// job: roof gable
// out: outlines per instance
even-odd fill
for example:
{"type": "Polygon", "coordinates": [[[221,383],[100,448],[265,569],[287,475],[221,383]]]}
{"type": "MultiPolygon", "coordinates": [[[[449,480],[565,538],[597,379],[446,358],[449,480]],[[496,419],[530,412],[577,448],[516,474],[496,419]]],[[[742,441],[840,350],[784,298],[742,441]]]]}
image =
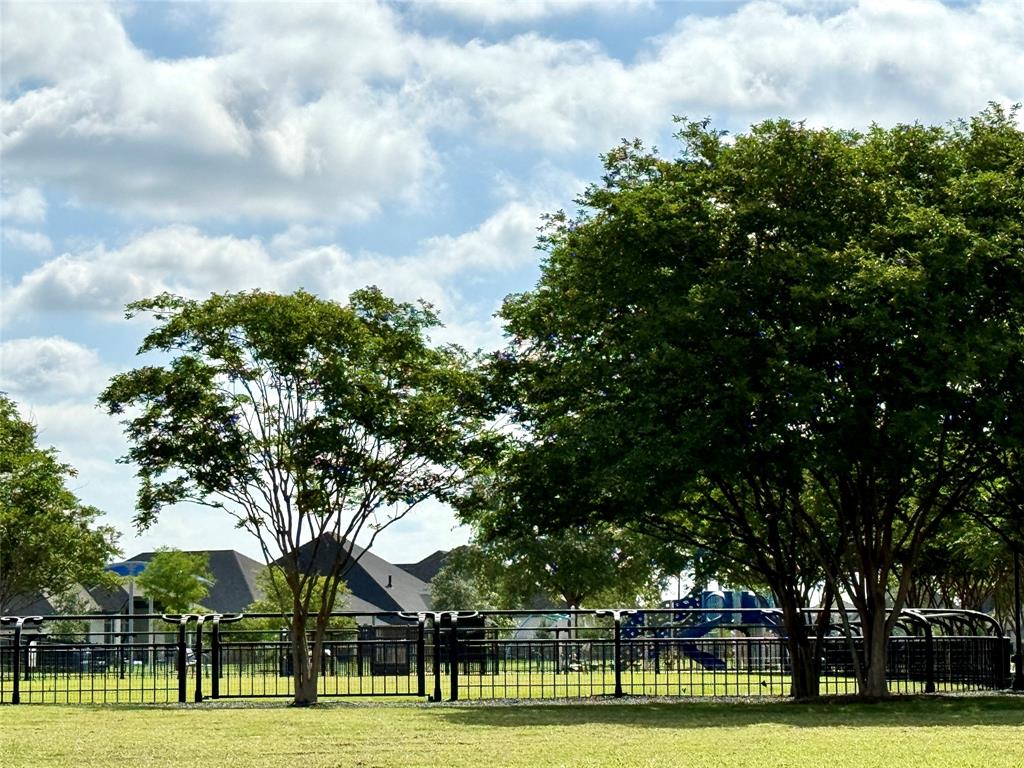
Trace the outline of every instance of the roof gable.
{"type": "Polygon", "coordinates": [[[403,569],[422,581],[428,583],[434,578],[444,565],[447,559],[449,552],[448,550],[438,550],[416,563],[402,564],[398,564],[398,567],[403,569]]]}
{"type": "MultiPolygon", "coordinates": [[[[390,611],[421,611],[429,609],[429,586],[422,580],[405,570],[356,545],[351,545],[351,562],[343,569],[344,579],[352,595],[345,606],[345,610],[390,611]]],[[[320,574],[328,573],[340,548],[348,549],[350,544],[327,533],[318,540],[304,544],[297,550],[299,567],[304,570],[310,566],[320,574]]],[[[276,561],[275,565],[283,565],[283,558],[276,561]]]]}

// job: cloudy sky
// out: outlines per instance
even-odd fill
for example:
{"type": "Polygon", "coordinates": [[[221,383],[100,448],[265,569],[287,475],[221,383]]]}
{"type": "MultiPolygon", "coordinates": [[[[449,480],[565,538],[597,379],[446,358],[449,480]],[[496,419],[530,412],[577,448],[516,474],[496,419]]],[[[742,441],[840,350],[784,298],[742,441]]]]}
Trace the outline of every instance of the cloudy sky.
{"type": "MultiPolygon", "coordinates": [[[[165,290],[201,298],[213,291],[306,289],[335,299],[371,282],[400,299],[426,298],[440,308],[447,338],[473,348],[493,349],[502,339],[493,315],[505,295],[534,285],[539,257],[533,246],[539,214],[565,207],[601,171],[598,156],[624,137],[641,137],[671,155],[672,116],[708,117],[734,133],[763,118],[785,116],[817,125],[852,127],[914,121],[940,123],[979,111],[986,103],[1024,100],[1024,3],[913,0],[659,3],[640,0],[509,0],[481,3],[446,0],[413,3],[49,4],[23,1],[2,5],[2,335],[0,385],[39,426],[41,437],[79,470],[74,490],[123,530],[126,555],[162,544],[187,548],[235,548],[258,557],[258,547],[224,518],[196,508],[175,510],[142,537],[132,535],[133,472],[114,461],[125,449],[117,424],[94,406],[107,377],[130,366],[146,325],[123,320],[124,303],[165,290]]],[[[448,511],[435,505],[380,537],[378,553],[405,562],[466,540],[448,511]]]]}

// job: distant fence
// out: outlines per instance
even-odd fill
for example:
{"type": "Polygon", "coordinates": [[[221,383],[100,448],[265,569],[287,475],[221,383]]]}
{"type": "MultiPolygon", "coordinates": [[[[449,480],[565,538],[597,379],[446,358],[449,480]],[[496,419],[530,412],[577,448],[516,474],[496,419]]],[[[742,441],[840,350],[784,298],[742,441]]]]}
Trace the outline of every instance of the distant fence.
{"type": "MultiPolygon", "coordinates": [[[[789,692],[790,661],[777,610],[771,609],[612,609],[534,612],[335,613],[323,644],[310,650],[321,658],[320,697],[399,696],[441,700],[582,698],[603,696],[730,697],[787,696],[789,692]]],[[[293,692],[291,643],[278,615],[174,615],[5,617],[0,620],[0,703],[198,702],[207,699],[292,697],[293,692]]],[[[991,618],[973,611],[905,611],[889,644],[887,677],[893,693],[994,690],[1010,685],[1010,642],[991,618]]],[[[822,694],[856,693],[855,660],[863,651],[863,640],[836,626],[817,649],[822,694]]]]}

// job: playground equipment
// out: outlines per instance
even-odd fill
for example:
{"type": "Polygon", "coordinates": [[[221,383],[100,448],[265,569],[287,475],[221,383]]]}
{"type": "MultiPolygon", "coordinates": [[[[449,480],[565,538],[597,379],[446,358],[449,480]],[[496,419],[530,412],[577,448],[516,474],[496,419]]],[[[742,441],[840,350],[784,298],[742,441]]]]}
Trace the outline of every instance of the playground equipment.
{"type": "MultiPolygon", "coordinates": [[[[623,637],[633,640],[646,637],[658,640],[667,639],[697,639],[723,628],[747,637],[762,636],[765,630],[777,631],[778,625],[771,601],[750,591],[704,590],[698,595],[663,603],[662,607],[679,611],[669,617],[663,614],[651,614],[641,610],[627,618],[623,625],[623,637]]],[[[727,665],[724,659],[693,643],[675,643],[675,647],[687,658],[711,671],[724,671],[727,665]]],[[[661,647],[658,643],[651,643],[647,651],[649,660],[659,663],[661,647]]]]}

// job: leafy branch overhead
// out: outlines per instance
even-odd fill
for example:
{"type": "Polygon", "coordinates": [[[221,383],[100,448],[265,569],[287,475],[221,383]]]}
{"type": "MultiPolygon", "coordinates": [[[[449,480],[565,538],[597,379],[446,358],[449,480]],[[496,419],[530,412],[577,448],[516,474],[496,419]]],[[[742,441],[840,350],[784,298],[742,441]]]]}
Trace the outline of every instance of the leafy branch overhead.
{"type": "Polygon", "coordinates": [[[109,526],[97,525],[101,510],[81,503],[68,486],[76,472],[72,467],[59,461],[55,450],[37,447],[36,427],[20,417],[16,404],[0,392],[0,611],[20,611],[42,594],[57,600],[80,583],[90,587],[111,582],[111,575],[104,572],[104,565],[119,553],[116,530],[109,526]]]}

